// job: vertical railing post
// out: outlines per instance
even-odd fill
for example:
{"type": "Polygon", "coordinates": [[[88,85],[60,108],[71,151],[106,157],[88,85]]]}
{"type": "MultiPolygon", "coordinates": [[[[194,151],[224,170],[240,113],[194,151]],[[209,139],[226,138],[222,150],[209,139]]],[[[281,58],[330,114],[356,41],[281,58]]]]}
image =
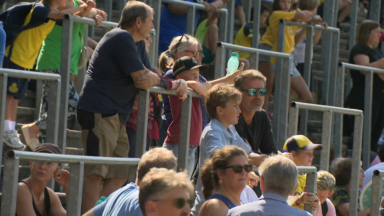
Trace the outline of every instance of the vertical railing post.
{"type": "Polygon", "coordinates": [[[224,12],[226,13],[221,13],[219,19],[219,26],[220,32],[219,37],[219,41],[223,42],[227,42],[228,20],[228,12],[224,12]]]}
{"type": "MultiPolygon", "coordinates": [[[[156,36],[155,34],[154,38],[157,42],[158,43],[154,44],[154,50],[155,56],[157,56],[159,51],[159,46],[160,26],[161,8],[161,0],[153,0],[153,8],[155,13],[153,19],[154,17],[153,21],[154,27],[156,31],[156,36]]],[[[157,60],[157,57],[156,58],[157,60]]]]}
{"type": "Polygon", "coordinates": [[[19,161],[20,161],[18,157],[13,157],[15,158],[7,158],[5,159],[4,170],[2,186],[2,192],[1,215],[3,216],[12,216],[16,215],[17,190],[18,183],[19,165],[19,161]]]}
{"type": "MultiPolygon", "coordinates": [[[[299,113],[299,108],[293,103],[292,102],[289,112],[289,122],[288,133],[288,137],[290,137],[297,134],[298,123],[299,113]]],[[[283,149],[282,148],[283,143],[280,143],[281,146],[278,146],[279,149],[283,149]]]]}
{"type": "Polygon", "coordinates": [[[258,53],[250,53],[250,57],[248,58],[250,63],[250,68],[252,69],[256,69],[257,71],[258,67],[258,53]]]}
{"type": "Polygon", "coordinates": [[[381,202],[382,192],[382,182],[383,178],[380,173],[379,170],[375,170],[373,173],[372,179],[372,183],[371,206],[371,211],[370,215],[373,216],[379,216],[380,214],[380,210],[379,212],[381,202]]]}
{"type": "Polygon", "coordinates": [[[157,58],[158,54],[156,52],[156,48],[158,43],[156,35],[156,31],[155,33],[151,34],[152,42],[152,44],[150,48],[149,54],[150,62],[152,66],[157,66],[157,61],[158,63],[157,58]]]}
{"type": "MultiPolygon", "coordinates": [[[[261,2],[261,0],[254,0],[253,15],[253,35],[256,37],[252,37],[252,47],[254,48],[258,48],[259,43],[259,39],[258,35],[260,34],[260,22],[257,21],[260,20],[261,2]]],[[[258,69],[259,53],[256,53],[254,58],[251,59],[255,59],[254,69],[258,69]]],[[[251,67],[252,69],[252,64],[251,67]]]]}
{"type": "Polygon", "coordinates": [[[380,23],[381,4],[381,0],[371,0],[369,4],[369,19],[378,22],[376,23],[380,23]]]}
{"type": "Polygon", "coordinates": [[[77,163],[71,163],[70,166],[70,177],[68,193],[67,214],[68,215],[79,215],[81,214],[82,194],[83,188],[84,166],[84,162],[79,162],[77,163]]]}
{"type": "MultiPolygon", "coordinates": [[[[85,67],[79,70],[78,71],[77,82],[77,86],[75,86],[78,93],[80,93],[82,89],[84,83],[87,67],[86,65],[85,67]]],[[[88,47],[88,25],[85,29],[85,32],[83,36],[82,34],[84,42],[84,46],[88,47]]]]}
{"type": "Polygon", "coordinates": [[[190,35],[194,36],[195,22],[195,14],[196,16],[195,6],[191,7],[188,8],[187,17],[187,24],[186,33],[190,35]]]}
{"type": "MultiPolygon", "coordinates": [[[[4,123],[5,115],[5,109],[7,90],[7,84],[8,76],[5,72],[4,74],[0,74],[0,104],[4,104],[1,106],[0,107],[0,140],[3,140],[4,123]]],[[[4,161],[2,160],[3,152],[3,142],[0,142],[0,161],[4,161]]],[[[3,183],[2,179],[0,177],[0,185],[4,184],[3,183]]],[[[0,176],[2,172],[0,165],[0,176]]]]}
{"type": "Polygon", "coordinates": [[[227,40],[226,42],[233,44],[234,37],[233,32],[234,34],[234,29],[235,11],[235,1],[230,1],[232,2],[226,3],[226,7],[228,11],[228,21],[227,40]]]}
{"type": "Polygon", "coordinates": [[[149,104],[150,90],[148,89],[146,90],[140,90],[139,93],[138,113],[137,122],[141,123],[137,125],[136,142],[136,146],[135,157],[141,158],[141,156],[146,152],[147,134],[148,116],[149,104]]]}
{"type": "MultiPolygon", "coordinates": [[[[246,21],[248,24],[251,20],[251,14],[252,4],[252,0],[246,0],[245,3],[244,7],[245,13],[246,21]]],[[[258,18],[257,20],[259,20],[258,18]]]]}
{"type": "Polygon", "coordinates": [[[59,121],[60,122],[59,127],[58,145],[62,150],[65,155],[66,140],[67,124],[68,108],[69,86],[71,63],[72,39],[73,28],[73,24],[72,15],[64,15],[63,24],[62,50],[61,53],[61,62],[60,73],[62,81],[61,90],[60,110],[59,121]]]}
{"type": "MultiPolygon", "coordinates": [[[[349,49],[348,56],[349,56],[351,50],[355,44],[355,41],[357,29],[357,22],[359,6],[359,0],[352,0],[352,10],[349,16],[350,18],[350,25],[349,36],[349,40],[348,51],[349,49]]],[[[352,86],[352,82],[351,78],[350,73],[347,73],[346,76],[345,92],[348,94],[352,86]]]]}
{"type": "Polygon", "coordinates": [[[34,115],[35,119],[39,119],[40,112],[40,108],[42,96],[42,80],[36,80],[36,92],[35,96],[36,94],[35,103],[35,110],[34,115]]]}
{"type": "Polygon", "coordinates": [[[351,216],[356,215],[358,208],[359,186],[360,165],[361,151],[361,145],[363,126],[363,121],[364,117],[362,113],[361,115],[356,115],[355,117],[354,130],[353,147],[353,151],[352,158],[353,158],[352,165],[351,182],[350,187],[350,199],[349,212],[351,216]]]}
{"type": "Polygon", "coordinates": [[[187,167],[189,155],[189,151],[190,131],[191,123],[192,101],[192,96],[191,92],[188,92],[188,97],[182,103],[181,109],[180,126],[179,151],[178,149],[178,171],[182,171],[186,169],[187,167]]]}
{"type": "Polygon", "coordinates": [[[56,81],[50,81],[49,86],[50,84],[50,90],[48,96],[48,105],[50,108],[49,110],[48,108],[47,129],[47,138],[46,142],[49,143],[58,143],[59,129],[60,109],[61,87],[61,81],[60,79],[56,81]]]}
{"type": "Polygon", "coordinates": [[[112,17],[112,10],[113,0],[107,0],[105,1],[104,2],[104,7],[105,11],[108,15],[107,20],[110,21],[111,21],[112,17]]]}
{"type": "MultiPolygon", "coordinates": [[[[323,118],[322,133],[322,137],[321,142],[323,146],[323,149],[321,150],[320,165],[320,170],[328,170],[329,166],[330,150],[332,134],[332,118],[333,114],[332,110],[327,112],[323,112],[323,118]]],[[[341,145],[341,143],[335,143],[335,148],[336,146],[337,145],[341,145]]]]}
{"type": "MultiPolygon", "coordinates": [[[[342,144],[341,146],[343,135],[343,114],[337,113],[335,113],[334,128],[335,131],[334,136],[333,143],[335,144],[334,147],[334,158],[336,158],[341,157],[342,153],[342,144]],[[335,145],[339,143],[341,144],[339,145],[335,145]]],[[[343,65],[342,64],[341,71],[338,70],[334,72],[338,73],[337,74],[336,78],[338,89],[337,87],[336,94],[336,98],[335,105],[338,107],[343,107],[344,103],[344,85],[345,81],[344,77],[345,71],[345,66],[343,65]]]]}
{"type": "MultiPolygon", "coordinates": [[[[317,186],[317,172],[315,171],[313,172],[311,172],[307,173],[306,182],[306,192],[310,192],[311,193],[316,194],[317,186]]],[[[312,206],[308,204],[305,204],[304,206],[304,210],[312,214],[314,213],[312,206]]]]}
{"type": "Polygon", "coordinates": [[[372,110],[373,94],[372,90],[373,86],[373,78],[374,74],[373,71],[370,71],[366,73],[365,78],[365,86],[364,107],[364,111],[365,119],[364,117],[363,148],[363,168],[366,169],[368,168],[370,164],[370,160],[371,140],[371,126],[372,110]]]}
{"type": "Polygon", "coordinates": [[[331,34],[333,34],[332,41],[331,55],[330,70],[331,70],[329,82],[329,86],[328,105],[335,106],[335,102],[336,84],[336,77],[339,61],[339,48],[340,36],[340,32],[335,32],[331,34]]]}
{"type": "Polygon", "coordinates": [[[225,47],[219,42],[217,45],[216,51],[215,62],[214,79],[217,79],[223,77],[225,74],[225,47]]]}

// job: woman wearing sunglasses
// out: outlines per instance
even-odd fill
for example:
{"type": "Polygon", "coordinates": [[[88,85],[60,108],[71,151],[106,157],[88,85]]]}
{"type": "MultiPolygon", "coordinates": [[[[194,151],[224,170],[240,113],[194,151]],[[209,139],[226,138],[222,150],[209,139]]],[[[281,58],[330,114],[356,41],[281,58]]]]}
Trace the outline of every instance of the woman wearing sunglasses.
{"type": "Polygon", "coordinates": [[[247,186],[248,178],[248,173],[252,171],[252,165],[248,164],[248,157],[244,150],[235,146],[226,146],[215,152],[210,159],[206,160],[205,164],[202,169],[201,178],[203,185],[203,194],[206,200],[207,200],[200,209],[199,216],[210,216],[208,215],[224,216],[228,210],[236,206],[247,203],[246,198],[245,200],[242,193],[247,186]]]}

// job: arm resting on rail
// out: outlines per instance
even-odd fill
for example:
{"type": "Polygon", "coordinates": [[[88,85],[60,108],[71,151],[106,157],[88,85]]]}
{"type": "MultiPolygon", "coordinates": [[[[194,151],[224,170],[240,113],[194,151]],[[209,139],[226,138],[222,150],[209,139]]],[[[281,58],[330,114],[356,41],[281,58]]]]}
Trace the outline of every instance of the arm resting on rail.
{"type": "MultiPolygon", "coordinates": [[[[354,57],[354,60],[355,64],[363,66],[372,67],[376,68],[383,69],[384,65],[384,58],[381,58],[381,59],[374,62],[369,63],[369,58],[368,56],[363,54],[359,54],[354,57]]],[[[383,74],[379,74],[379,77],[383,80],[384,80],[384,76],[383,74]]],[[[365,75],[367,71],[359,71],[364,75],[365,75]]]]}

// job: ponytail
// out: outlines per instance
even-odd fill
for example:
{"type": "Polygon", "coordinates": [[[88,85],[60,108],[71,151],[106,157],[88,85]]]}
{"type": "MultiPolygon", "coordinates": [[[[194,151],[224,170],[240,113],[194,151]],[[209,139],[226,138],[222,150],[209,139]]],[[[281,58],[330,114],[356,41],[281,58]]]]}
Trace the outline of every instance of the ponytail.
{"type": "Polygon", "coordinates": [[[170,66],[174,61],[169,50],[168,50],[164,51],[164,52],[160,54],[159,59],[159,63],[158,61],[159,67],[160,69],[163,74],[165,73],[170,66]]]}
{"type": "Polygon", "coordinates": [[[218,178],[217,173],[214,172],[213,167],[213,163],[212,159],[207,159],[204,166],[202,169],[201,174],[201,179],[203,186],[202,192],[206,200],[212,195],[213,191],[217,188],[218,184],[218,178]]]}

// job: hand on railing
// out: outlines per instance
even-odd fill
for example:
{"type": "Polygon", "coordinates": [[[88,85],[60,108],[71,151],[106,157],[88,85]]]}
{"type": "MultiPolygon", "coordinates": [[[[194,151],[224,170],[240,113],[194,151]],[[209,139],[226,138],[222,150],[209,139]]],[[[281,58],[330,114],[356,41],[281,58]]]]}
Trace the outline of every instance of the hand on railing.
{"type": "Polygon", "coordinates": [[[174,80],[176,81],[172,81],[172,90],[173,88],[176,92],[179,98],[180,99],[185,100],[187,96],[186,91],[187,93],[188,88],[187,84],[185,80],[174,80]]]}

